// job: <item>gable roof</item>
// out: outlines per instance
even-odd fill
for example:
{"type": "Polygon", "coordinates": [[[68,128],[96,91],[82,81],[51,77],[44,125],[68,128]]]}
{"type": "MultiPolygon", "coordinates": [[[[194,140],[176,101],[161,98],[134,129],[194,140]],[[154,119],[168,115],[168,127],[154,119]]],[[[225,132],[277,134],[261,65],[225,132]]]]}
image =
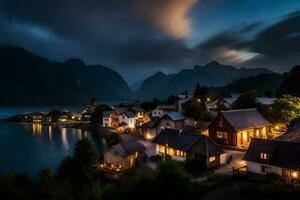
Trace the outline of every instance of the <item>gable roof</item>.
{"type": "Polygon", "coordinates": [[[164,129],[156,136],[152,142],[153,143],[157,144],[164,145],[168,144],[169,147],[179,150],[187,152],[188,151],[196,153],[207,156],[218,155],[225,152],[207,136],[187,131],[181,131],[173,129],[164,129]]]}
{"type": "Polygon", "coordinates": [[[300,143],[296,143],[277,140],[271,140],[255,138],[252,138],[250,145],[246,153],[243,158],[243,160],[253,162],[262,163],[279,167],[291,169],[295,170],[299,170],[300,168],[300,143]],[[268,153],[270,158],[266,160],[262,161],[259,157],[260,153],[268,153]]]}
{"type": "Polygon", "coordinates": [[[109,118],[112,112],[113,111],[105,111],[102,113],[102,117],[105,118],[109,118]]]}
{"type": "Polygon", "coordinates": [[[299,142],[300,144],[300,119],[298,119],[292,124],[289,125],[292,127],[289,127],[288,131],[282,135],[276,138],[277,139],[284,141],[293,142],[299,142]]]}
{"type": "Polygon", "coordinates": [[[155,108],[157,109],[166,110],[176,110],[176,105],[174,104],[170,105],[159,105],[155,108]]]}
{"type": "Polygon", "coordinates": [[[123,114],[127,116],[129,118],[135,118],[135,114],[132,112],[124,112],[123,114]]]}
{"type": "Polygon", "coordinates": [[[226,111],[221,111],[221,113],[228,122],[236,131],[254,127],[259,127],[269,125],[271,125],[271,123],[261,115],[259,111],[255,108],[251,109],[232,110],[226,111]]]}
{"type": "Polygon", "coordinates": [[[118,114],[122,114],[128,111],[129,110],[125,107],[115,107],[114,109],[118,114]]]}
{"type": "Polygon", "coordinates": [[[125,157],[135,152],[139,152],[141,153],[145,151],[145,147],[138,141],[132,141],[128,142],[122,142],[115,145],[109,148],[107,152],[114,152],[114,154],[116,154],[122,157],[125,157]]]}
{"type": "Polygon", "coordinates": [[[171,113],[166,113],[162,118],[166,117],[165,116],[169,117],[172,121],[177,121],[184,120],[187,118],[179,112],[169,112],[171,113]]]}

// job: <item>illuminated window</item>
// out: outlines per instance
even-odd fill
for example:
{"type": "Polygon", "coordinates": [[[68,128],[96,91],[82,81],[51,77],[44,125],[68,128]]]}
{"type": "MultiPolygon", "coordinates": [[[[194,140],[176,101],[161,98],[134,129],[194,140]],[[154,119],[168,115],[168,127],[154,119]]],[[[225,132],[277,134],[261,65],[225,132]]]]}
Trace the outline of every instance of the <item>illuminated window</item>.
{"type": "Polygon", "coordinates": [[[269,159],[268,158],[268,154],[266,153],[260,153],[260,159],[265,160],[269,159]]]}
{"type": "Polygon", "coordinates": [[[209,162],[214,162],[216,159],[216,157],[214,156],[210,157],[209,158],[209,162]]]}
{"type": "Polygon", "coordinates": [[[227,139],[228,137],[228,133],[224,132],[219,132],[218,130],[217,134],[217,138],[223,139],[227,139]]]}

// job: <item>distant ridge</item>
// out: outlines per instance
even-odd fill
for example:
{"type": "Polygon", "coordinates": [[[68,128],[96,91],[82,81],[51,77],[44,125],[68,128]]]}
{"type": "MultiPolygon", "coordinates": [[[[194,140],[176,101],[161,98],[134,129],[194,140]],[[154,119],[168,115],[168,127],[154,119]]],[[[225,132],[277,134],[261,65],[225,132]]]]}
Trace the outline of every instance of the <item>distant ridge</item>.
{"type": "Polygon", "coordinates": [[[173,74],[167,75],[161,72],[158,72],[152,76],[148,78],[141,84],[140,88],[136,91],[135,96],[144,99],[151,99],[155,97],[160,98],[165,98],[172,93],[180,93],[185,90],[192,91],[198,81],[202,86],[213,86],[215,87],[224,86],[238,79],[256,75],[261,74],[272,74],[276,73],[268,69],[262,68],[243,68],[237,69],[236,67],[228,65],[224,65],[214,61],[213,61],[203,66],[196,65],[191,69],[184,69],[177,73],[173,74]]]}
{"type": "Polygon", "coordinates": [[[71,105],[88,103],[93,96],[100,100],[126,100],[132,98],[132,92],[124,79],[118,73],[103,65],[86,65],[82,60],[74,58],[61,62],[53,62],[33,54],[20,47],[0,47],[0,105],[59,105],[66,104],[71,105]]]}

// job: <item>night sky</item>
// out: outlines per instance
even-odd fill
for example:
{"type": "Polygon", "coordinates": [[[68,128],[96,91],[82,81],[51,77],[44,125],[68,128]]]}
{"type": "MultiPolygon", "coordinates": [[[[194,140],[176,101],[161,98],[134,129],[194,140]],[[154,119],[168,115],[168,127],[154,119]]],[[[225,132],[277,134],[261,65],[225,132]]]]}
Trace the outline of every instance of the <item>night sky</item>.
{"type": "Polygon", "coordinates": [[[54,60],[62,61],[72,57],[81,58],[88,64],[102,64],[108,66],[117,71],[130,83],[144,78],[159,70],[168,73],[176,72],[183,68],[190,68],[197,64],[204,64],[213,60],[226,64],[242,67],[266,67],[279,72],[286,71],[294,65],[300,64],[300,0],[0,0],[0,44],[20,46],[38,55],[54,60]]]}

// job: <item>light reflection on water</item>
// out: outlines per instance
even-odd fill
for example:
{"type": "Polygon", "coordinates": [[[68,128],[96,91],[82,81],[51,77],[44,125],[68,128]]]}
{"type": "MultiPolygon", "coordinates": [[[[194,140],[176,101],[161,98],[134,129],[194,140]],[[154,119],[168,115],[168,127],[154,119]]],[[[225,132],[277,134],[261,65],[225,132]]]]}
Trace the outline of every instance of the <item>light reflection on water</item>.
{"type": "Polygon", "coordinates": [[[102,139],[97,139],[89,132],[78,129],[68,128],[60,126],[51,126],[39,124],[12,124],[0,123],[0,159],[5,161],[4,165],[0,166],[0,170],[4,170],[6,171],[15,169],[19,171],[24,172],[30,175],[35,176],[44,168],[56,169],[59,164],[64,157],[71,154],[77,141],[81,139],[85,136],[91,139],[96,145],[96,146],[100,152],[102,148],[102,139]]]}

